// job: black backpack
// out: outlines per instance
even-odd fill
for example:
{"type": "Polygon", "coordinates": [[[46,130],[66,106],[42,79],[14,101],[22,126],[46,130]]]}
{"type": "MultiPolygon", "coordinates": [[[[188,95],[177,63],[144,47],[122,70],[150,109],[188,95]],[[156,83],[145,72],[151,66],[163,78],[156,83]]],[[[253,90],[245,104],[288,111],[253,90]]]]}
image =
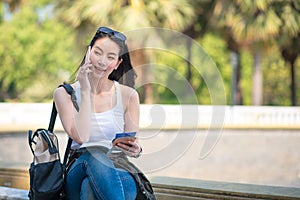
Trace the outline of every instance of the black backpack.
{"type": "MultiPolygon", "coordinates": [[[[59,151],[58,140],[56,136],[53,132],[55,122],[57,114],[57,111],[55,106],[55,102],[53,102],[52,111],[49,125],[48,129],[39,128],[35,131],[29,130],[28,133],[28,140],[30,148],[33,154],[33,161],[30,165],[29,173],[30,175],[30,188],[28,196],[29,196],[30,200],[51,200],[64,199],[64,178],[66,174],[66,166],[72,141],[70,137],[67,145],[65,152],[63,163],[62,163],[60,158],[59,151]]],[[[76,101],[76,97],[73,88],[68,84],[64,83],[58,87],[64,87],[67,92],[71,97],[73,103],[78,112],[78,106],[76,101]]]]}

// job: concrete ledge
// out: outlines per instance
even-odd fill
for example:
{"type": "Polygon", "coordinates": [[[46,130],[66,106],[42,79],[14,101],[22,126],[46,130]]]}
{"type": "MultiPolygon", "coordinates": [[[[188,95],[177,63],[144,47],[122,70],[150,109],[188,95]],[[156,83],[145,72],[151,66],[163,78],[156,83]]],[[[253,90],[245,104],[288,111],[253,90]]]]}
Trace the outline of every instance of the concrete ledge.
{"type": "Polygon", "coordinates": [[[3,187],[0,186],[0,200],[27,200],[29,199],[28,194],[28,190],[16,189],[15,188],[3,187]]]}
{"type": "MultiPolygon", "coordinates": [[[[151,181],[158,200],[181,200],[204,199],[241,199],[246,200],[255,199],[276,200],[274,199],[287,200],[292,200],[300,199],[300,188],[280,187],[268,186],[247,184],[231,183],[197,180],[177,178],[165,177],[153,177],[151,181]]],[[[28,200],[28,190],[19,189],[0,186],[0,200],[28,200]]]]}
{"type": "Polygon", "coordinates": [[[230,183],[224,182],[208,181],[187,179],[180,178],[162,177],[153,177],[151,181],[153,185],[153,188],[159,200],[180,200],[203,199],[272,199],[291,200],[300,199],[300,188],[280,187],[269,186],[248,184],[230,183]]]}
{"type": "Polygon", "coordinates": [[[25,190],[29,189],[29,165],[24,164],[20,163],[12,163],[6,162],[8,163],[1,162],[0,165],[0,186],[8,187],[13,188],[25,189],[25,190]]]}
{"type": "MultiPolygon", "coordinates": [[[[257,106],[219,106],[197,105],[174,105],[152,104],[142,104],[140,107],[140,128],[145,130],[150,129],[160,130],[163,129],[198,129],[214,128],[219,129],[223,128],[236,129],[244,128],[251,129],[251,128],[255,129],[259,128],[264,129],[300,129],[300,107],[257,106]]],[[[0,132],[10,132],[21,131],[43,127],[47,127],[49,122],[52,107],[52,103],[0,103],[0,132]]],[[[59,119],[57,119],[55,129],[61,131],[63,129],[59,119]]]]}

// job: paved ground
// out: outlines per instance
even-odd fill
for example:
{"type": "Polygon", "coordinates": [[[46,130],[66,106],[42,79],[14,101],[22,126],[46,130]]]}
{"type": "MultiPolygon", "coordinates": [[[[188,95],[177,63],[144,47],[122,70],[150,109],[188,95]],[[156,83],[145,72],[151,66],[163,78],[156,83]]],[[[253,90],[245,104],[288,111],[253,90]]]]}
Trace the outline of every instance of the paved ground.
{"type": "MultiPolygon", "coordinates": [[[[186,130],[184,131],[142,131],[140,134],[140,143],[143,145],[144,153],[143,157],[134,161],[149,177],[156,176],[167,176],[219,181],[259,184],[281,186],[300,187],[300,131],[292,130],[223,130],[222,132],[204,131],[205,130],[195,131],[186,130]]],[[[32,156],[28,146],[26,133],[16,133],[12,134],[0,134],[0,164],[3,165],[8,162],[21,163],[24,167],[28,166],[32,159],[32,156]]],[[[61,145],[61,151],[63,151],[65,142],[65,138],[64,134],[58,134],[61,145]]]]}

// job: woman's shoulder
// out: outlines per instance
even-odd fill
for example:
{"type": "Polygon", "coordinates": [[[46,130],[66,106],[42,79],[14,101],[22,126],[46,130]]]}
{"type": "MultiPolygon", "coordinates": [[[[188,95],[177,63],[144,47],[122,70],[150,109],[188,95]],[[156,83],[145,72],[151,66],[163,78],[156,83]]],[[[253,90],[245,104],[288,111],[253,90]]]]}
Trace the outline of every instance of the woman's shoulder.
{"type": "Polygon", "coordinates": [[[118,85],[120,85],[120,89],[122,94],[122,98],[124,98],[128,100],[128,99],[133,98],[139,98],[137,91],[135,89],[125,85],[121,84],[118,85]]]}
{"type": "MultiPolygon", "coordinates": [[[[69,95],[65,89],[63,88],[65,87],[59,87],[55,89],[54,92],[54,99],[59,98],[68,97],[69,95]]],[[[78,87],[78,82],[73,82],[75,83],[71,83],[70,85],[73,89],[77,89],[75,88],[78,87]]]]}

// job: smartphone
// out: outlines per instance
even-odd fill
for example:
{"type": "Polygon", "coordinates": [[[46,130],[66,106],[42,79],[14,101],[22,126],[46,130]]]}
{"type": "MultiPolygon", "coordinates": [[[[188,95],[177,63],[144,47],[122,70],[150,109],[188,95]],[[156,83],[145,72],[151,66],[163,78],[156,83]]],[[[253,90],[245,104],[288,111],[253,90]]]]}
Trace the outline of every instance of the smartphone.
{"type": "Polygon", "coordinates": [[[90,60],[90,56],[91,46],[89,46],[87,51],[85,59],[85,63],[89,62],[90,60]]]}
{"type": "Polygon", "coordinates": [[[133,141],[131,142],[135,141],[136,137],[135,138],[136,132],[124,132],[122,133],[116,133],[115,137],[112,142],[115,146],[117,143],[121,143],[128,144],[128,141],[133,141]]]}
{"type": "Polygon", "coordinates": [[[123,137],[135,137],[136,133],[137,132],[124,132],[122,133],[116,133],[115,139],[123,137]]]}

